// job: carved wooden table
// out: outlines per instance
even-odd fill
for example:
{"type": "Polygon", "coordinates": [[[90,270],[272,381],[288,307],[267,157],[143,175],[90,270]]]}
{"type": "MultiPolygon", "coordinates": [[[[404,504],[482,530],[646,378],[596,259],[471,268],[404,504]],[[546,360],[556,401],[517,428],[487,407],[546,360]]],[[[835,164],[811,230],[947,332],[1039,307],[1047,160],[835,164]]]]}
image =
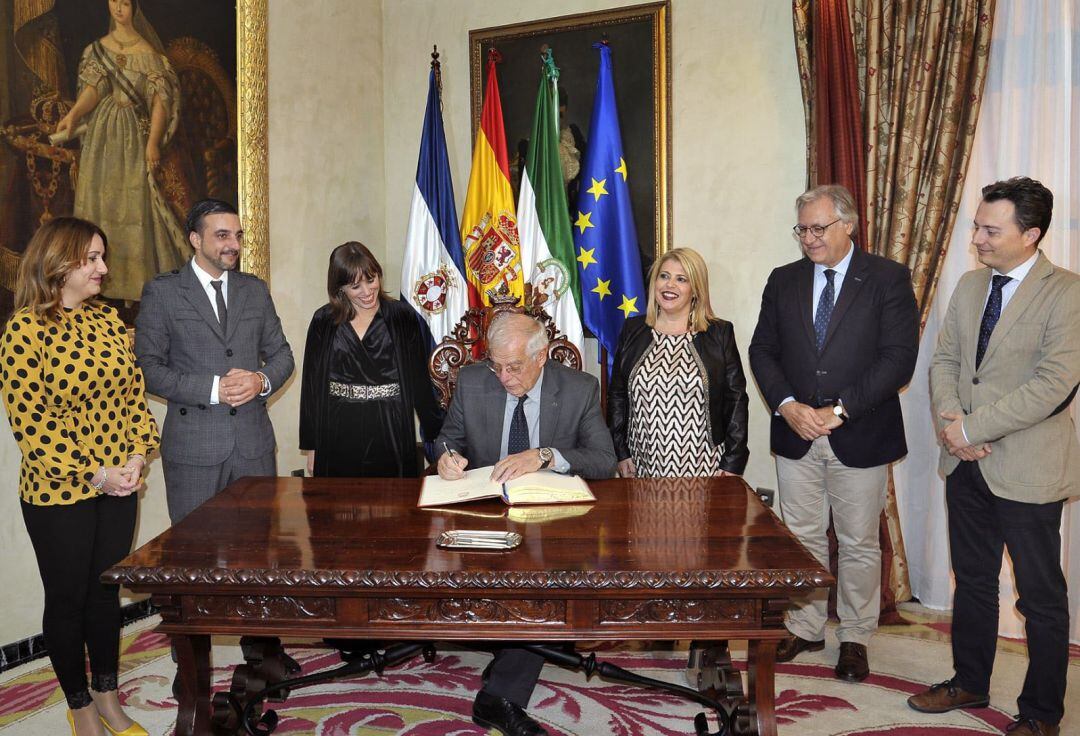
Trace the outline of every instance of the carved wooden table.
{"type": "MultiPolygon", "coordinates": [[[[104,579],[153,596],[163,618],[158,630],[172,636],[177,653],[180,679],[178,735],[222,733],[222,726],[211,722],[210,635],[302,636],[409,641],[473,640],[550,642],[592,640],[748,639],[748,688],[740,715],[745,729],[763,736],[775,736],[774,669],[777,640],[783,637],[782,615],[790,595],[831,584],[833,580],[739,478],[616,480],[589,483],[599,501],[578,516],[557,517],[572,507],[537,507],[511,510],[495,500],[437,510],[416,508],[419,480],[251,478],[239,481],[105,573],[104,579]],[[436,548],[435,536],[450,529],[512,530],[525,536],[521,547],[509,552],[456,552],[436,548]]],[[[283,679],[288,660],[272,638],[246,650],[248,689],[283,679]]],[[[703,677],[702,687],[716,688],[731,670],[703,677]]],[[[246,686],[234,677],[234,692],[246,686]]]]}

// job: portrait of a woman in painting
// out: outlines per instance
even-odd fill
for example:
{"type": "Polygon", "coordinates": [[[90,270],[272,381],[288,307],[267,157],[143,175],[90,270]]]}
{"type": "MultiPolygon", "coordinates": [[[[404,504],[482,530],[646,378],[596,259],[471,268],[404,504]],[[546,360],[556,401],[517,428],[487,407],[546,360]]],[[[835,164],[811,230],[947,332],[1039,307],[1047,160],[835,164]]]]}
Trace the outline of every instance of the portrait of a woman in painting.
{"type": "MultiPolygon", "coordinates": [[[[239,8],[259,4],[252,0],[2,0],[13,12],[0,12],[0,190],[6,193],[0,201],[0,317],[12,309],[16,275],[25,245],[34,231],[53,217],[73,215],[99,223],[110,235],[110,275],[102,294],[129,324],[134,322],[143,285],[158,273],[180,267],[192,253],[181,224],[192,202],[204,197],[238,201],[238,50],[252,47],[239,44],[236,21],[239,8]]],[[[248,59],[245,73],[264,76],[265,68],[248,59]]],[[[261,226],[257,218],[248,223],[255,242],[261,226]]],[[[261,261],[255,257],[244,266],[257,269],[261,261]]]]}
{"type": "Polygon", "coordinates": [[[182,266],[188,255],[183,228],[160,189],[159,176],[163,149],[171,142],[180,119],[180,83],[155,32],[138,8],[138,0],[107,0],[110,14],[109,32],[86,47],[80,59],[76,103],[57,125],[57,134],[81,138],[77,183],[75,187],[74,215],[99,223],[110,235],[113,251],[112,274],[103,295],[132,302],[140,297],[144,282],[157,273],[182,266]]]}

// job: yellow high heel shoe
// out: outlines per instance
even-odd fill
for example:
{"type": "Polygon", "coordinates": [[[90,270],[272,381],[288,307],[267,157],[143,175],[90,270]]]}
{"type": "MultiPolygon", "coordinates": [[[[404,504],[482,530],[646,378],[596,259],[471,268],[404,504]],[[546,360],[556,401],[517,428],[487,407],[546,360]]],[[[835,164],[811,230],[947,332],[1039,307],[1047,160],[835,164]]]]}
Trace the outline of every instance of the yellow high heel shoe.
{"type": "Polygon", "coordinates": [[[67,720],[71,729],[72,736],[78,736],[76,730],[75,726],[72,712],[68,709],[67,714],[67,720]]]}
{"type": "MultiPolygon", "coordinates": [[[[104,716],[100,716],[100,720],[109,733],[113,736],[149,736],[148,732],[140,725],[136,722],[132,720],[132,725],[121,731],[113,729],[104,716]]],[[[69,722],[71,719],[69,712],[69,722]]]]}

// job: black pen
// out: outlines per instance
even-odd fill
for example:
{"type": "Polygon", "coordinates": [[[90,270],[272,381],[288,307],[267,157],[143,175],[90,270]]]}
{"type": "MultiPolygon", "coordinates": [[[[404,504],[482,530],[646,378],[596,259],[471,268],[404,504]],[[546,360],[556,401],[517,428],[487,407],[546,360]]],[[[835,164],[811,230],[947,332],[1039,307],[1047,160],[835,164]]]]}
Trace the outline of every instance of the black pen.
{"type": "Polygon", "coordinates": [[[443,444],[446,451],[451,457],[451,458],[456,460],[457,457],[459,457],[458,453],[447,445],[447,444],[444,440],[443,444]]]}

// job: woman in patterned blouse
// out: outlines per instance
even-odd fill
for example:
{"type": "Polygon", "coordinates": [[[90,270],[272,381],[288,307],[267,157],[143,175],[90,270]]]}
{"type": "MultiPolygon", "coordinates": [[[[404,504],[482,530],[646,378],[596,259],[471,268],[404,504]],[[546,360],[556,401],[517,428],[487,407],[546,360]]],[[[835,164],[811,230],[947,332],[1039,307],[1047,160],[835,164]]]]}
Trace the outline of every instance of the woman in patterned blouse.
{"type": "Polygon", "coordinates": [[[748,407],[745,379],[731,324],[714,316],[710,302],[707,270],[701,255],[689,248],[677,248],[665,254],[650,270],[647,315],[626,320],[615,354],[608,399],[608,417],[622,477],[681,477],[742,474],[748,461],[747,435],[748,407]]]}
{"type": "Polygon", "coordinates": [[[117,695],[120,613],[118,586],[101,584],[99,575],[130,552],[146,453],[158,446],[158,429],[148,410],[141,371],[137,368],[124,326],[113,309],[97,301],[105,273],[106,235],[95,225],[82,219],[63,217],[49,221],[36,232],[23,255],[16,293],[16,310],[7,323],[0,344],[0,390],[12,430],[22,454],[19,483],[23,518],[34,548],[45,593],[44,637],[49,656],[70,708],[68,718],[74,735],[101,734],[146,735],[146,731],[124,714],[117,695]],[[87,688],[85,651],[89,653],[91,680],[87,688]]]}

